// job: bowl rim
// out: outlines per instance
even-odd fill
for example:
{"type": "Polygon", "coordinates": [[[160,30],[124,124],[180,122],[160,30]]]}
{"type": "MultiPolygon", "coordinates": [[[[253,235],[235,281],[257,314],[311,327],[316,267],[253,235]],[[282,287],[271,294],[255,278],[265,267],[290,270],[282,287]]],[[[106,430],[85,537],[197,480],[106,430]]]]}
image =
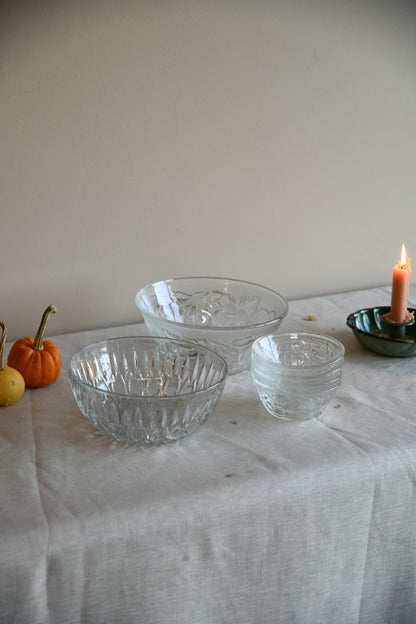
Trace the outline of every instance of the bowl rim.
{"type": "Polygon", "coordinates": [[[171,339],[166,337],[143,335],[132,335],[128,336],[113,337],[93,342],[85,345],[72,354],[68,363],[68,374],[71,380],[97,393],[114,397],[133,399],[141,401],[160,400],[171,400],[177,398],[192,397],[205,392],[212,390],[225,383],[228,372],[228,365],[224,358],[215,351],[209,348],[190,341],[171,339]],[[163,342],[167,344],[174,344],[208,352],[223,364],[223,371],[219,380],[204,388],[182,395],[155,395],[143,396],[111,391],[96,387],[90,383],[83,380],[76,374],[73,368],[73,361],[84,351],[104,345],[113,342],[133,340],[139,340],[145,339],[149,341],[159,342],[163,342]]]}
{"type": "Polygon", "coordinates": [[[335,338],[326,334],[314,332],[292,330],[290,331],[282,332],[261,336],[254,341],[252,347],[252,358],[260,358],[273,368],[280,369],[288,368],[292,372],[298,371],[299,372],[305,371],[318,370],[334,364],[339,361],[342,369],[343,360],[345,356],[345,347],[342,342],[335,338]],[[315,338],[324,339],[328,342],[335,345],[340,349],[340,353],[324,363],[313,364],[307,367],[295,368],[291,369],[280,364],[280,363],[262,356],[258,349],[258,346],[262,340],[278,337],[289,337],[292,336],[306,336],[310,338],[315,338]]]}
{"type": "Polygon", "coordinates": [[[216,276],[185,276],[183,277],[176,277],[164,279],[149,283],[142,287],[135,295],[135,304],[144,317],[146,315],[158,321],[161,321],[172,326],[213,332],[216,331],[245,330],[253,328],[259,328],[266,327],[284,319],[288,315],[289,305],[288,300],[281,294],[273,289],[254,282],[235,278],[216,276]],[[201,324],[185,323],[165,318],[146,310],[138,303],[144,291],[159,284],[170,283],[188,280],[215,280],[223,282],[235,283],[241,285],[253,286],[257,288],[265,291],[277,297],[283,305],[283,309],[282,313],[267,321],[243,325],[217,326],[209,326],[201,324]]]}

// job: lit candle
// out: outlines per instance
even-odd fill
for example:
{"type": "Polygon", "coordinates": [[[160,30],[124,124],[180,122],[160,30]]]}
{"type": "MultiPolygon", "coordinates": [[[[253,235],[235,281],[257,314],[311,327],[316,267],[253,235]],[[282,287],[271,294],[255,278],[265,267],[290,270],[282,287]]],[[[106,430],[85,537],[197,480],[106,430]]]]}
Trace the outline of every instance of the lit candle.
{"type": "Polygon", "coordinates": [[[391,297],[391,309],[387,319],[393,322],[406,322],[413,316],[408,312],[407,307],[409,288],[409,284],[411,273],[410,258],[407,258],[405,245],[403,243],[401,250],[401,256],[400,260],[393,268],[392,296],[391,297]]]}

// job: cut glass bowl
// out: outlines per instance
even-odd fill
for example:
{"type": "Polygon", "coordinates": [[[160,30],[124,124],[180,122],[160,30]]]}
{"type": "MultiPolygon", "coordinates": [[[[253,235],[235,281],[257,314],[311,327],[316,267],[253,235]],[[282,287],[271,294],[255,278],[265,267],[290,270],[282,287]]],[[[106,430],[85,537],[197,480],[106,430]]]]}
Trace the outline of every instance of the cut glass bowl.
{"type": "Polygon", "coordinates": [[[117,441],[139,445],[158,445],[181,439],[192,434],[212,413],[222,394],[227,372],[226,362],[215,352],[200,346],[163,338],[145,337],[124,337],[111,339],[86,346],[72,356],[69,366],[69,377],[75,399],[82,413],[100,432],[117,441]]]}
{"type": "Polygon", "coordinates": [[[339,341],[329,336],[306,332],[290,332],[261,337],[252,345],[252,377],[260,399],[269,413],[278,418],[292,420],[305,420],[319,417],[324,410],[341,383],[345,348],[339,341]]]}
{"type": "Polygon", "coordinates": [[[229,374],[234,374],[250,368],[250,351],[253,341],[261,336],[275,332],[288,312],[288,303],[282,295],[266,287],[245,281],[216,277],[187,277],[160,281],[146,286],[137,293],[135,301],[151,334],[195,342],[214,350],[226,360],[229,374]]]}

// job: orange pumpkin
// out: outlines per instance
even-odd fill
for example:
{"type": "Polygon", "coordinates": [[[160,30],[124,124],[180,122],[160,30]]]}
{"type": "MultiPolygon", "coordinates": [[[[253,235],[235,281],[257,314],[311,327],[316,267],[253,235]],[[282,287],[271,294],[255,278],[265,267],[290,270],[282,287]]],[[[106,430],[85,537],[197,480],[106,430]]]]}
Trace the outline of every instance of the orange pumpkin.
{"type": "Polygon", "coordinates": [[[53,383],[59,376],[61,369],[61,355],[59,349],[53,342],[43,339],[46,323],[49,315],[57,311],[56,306],[50,305],[44,312],[37,332],[35,338],[31,337],[27,337],[17,340],[10,349],[7,364],[20,372],[24,379],[27,388],[39,388],[53,383]]]}

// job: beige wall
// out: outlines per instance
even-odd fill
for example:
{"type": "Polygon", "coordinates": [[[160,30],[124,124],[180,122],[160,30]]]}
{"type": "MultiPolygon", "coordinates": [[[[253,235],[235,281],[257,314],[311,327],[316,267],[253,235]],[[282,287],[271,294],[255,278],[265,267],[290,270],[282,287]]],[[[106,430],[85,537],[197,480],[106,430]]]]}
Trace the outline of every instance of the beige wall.
{"type": "Polygon", "coordinates": [[[331,10],[318,1],[141,1],[85,2],[16,2],[0,9],[1,267],[0,317],[8,324],[10,339],[34,334],[42,311],[50,302],[58,306],[58,315],[49,321],[49,334],[137,321],[134,294],[145,283],[166,277],[199,274],[235,277],[263,283],[293,298],[389,283],[402,241],[416,257],[416,14],[410,2],[330,1],[331,10]]]}

